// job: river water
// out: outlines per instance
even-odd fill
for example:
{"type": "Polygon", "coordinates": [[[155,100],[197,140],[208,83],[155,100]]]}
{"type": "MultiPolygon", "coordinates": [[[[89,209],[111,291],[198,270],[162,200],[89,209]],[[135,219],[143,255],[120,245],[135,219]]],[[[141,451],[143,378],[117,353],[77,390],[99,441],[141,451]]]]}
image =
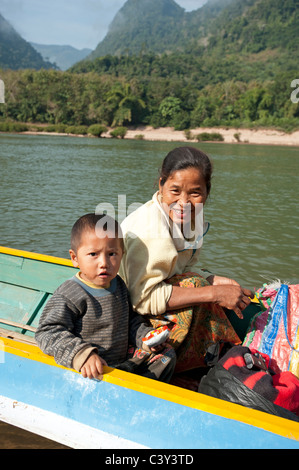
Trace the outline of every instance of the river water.
{"type": "MultiPolygon", "coordinates": [[[[44,136],[1,134],[0,139],[0,154],[1,184],[0,201],[1,211],[0,244],[8,247],[62,257],[68,257],[70,229],[77,218],[88,212],[93,212],[97,206],[113,208],[116,216],[120,221],[133,205],[147,202],[157,188],[158,170],[164,157],[170,150],[184,143],[44,136]]],[[[214,164],[214,173],[211,196],[205,207],[205,218],[212,224],[202,247],[202,266],[218,274],[232,277],[244,286],[252,289],[260,287],[263,283],[278,278],[285,282],[299,283],[298,242],[298,218],[299,148],[266,146],[193,143],[189,145],[200,148],[209,154],[214,164]]],[[[2,448],[13,448],[26,446],[26,438],[2,424],[0,431],[2,438],[2,448]],[[3,442],[4,431],[7,437],[7,428],[14,437],[3,442]]],[[[34,441],[30,435],[29,446],[40,448],[52,445],[38,438],[34,441]]]]}
{"type": "MultiPolygon", "coordinates": [[[[1,183],[0,202],[1,208],[0,245],[62,257],[68,257],[70,230],[76,219],[85,213],[94,211],[98,205],[110,204],[117,218],[122,219],[135,203],[141,204],[150,199],[158,181],[158,170],[165,155],[181,143],[46,136],[34,136],[1,134],[0,139],[0,155],[1,183]]],[[[205,218],[212,224],[202,249],[202,265],[215,273],[232,277],[246,287],[257,288],[269,280],[278,278],[290,282],[299,282],[298,251],[298,214],[299,148],[289,147],[260,146],[241,144],[201,144],[192,144],[206,151],[214,162],[214,173],[211,196],[205,207],[205,218]]]]}

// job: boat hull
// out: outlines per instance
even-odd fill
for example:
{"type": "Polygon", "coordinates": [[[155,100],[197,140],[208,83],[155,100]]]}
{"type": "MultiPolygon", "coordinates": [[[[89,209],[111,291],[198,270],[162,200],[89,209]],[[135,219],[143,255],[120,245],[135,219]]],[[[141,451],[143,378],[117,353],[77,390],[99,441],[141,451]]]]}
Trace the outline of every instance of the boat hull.
{"type": "Polygon", "coordinates": [[[73,448],[126,449],[204,449],[299,448],[299,424],[295,422],[200,394],[180,387],[163,383],[115,369],[106,368],[102,381],[85,379],[78,372],[57,365],[52,357],[43,354],[34,342],[34,331],[46,299],[50,297],[61,280],[71,277],[75,272],[68,261],[4,248],[0,249],[0,357],[0,420],[73,448]]]}
{"type": "Polygon", "coordinates": [[[75,371],[57,366],[51,358],[39,352],[38,348],[3,338],[0,391],[0,416],[1,420],[74,448],[131,449],[203,449],[210,448],[233,449],[256,448],[299,448],[299,425],[290,421],[206,396],[174,386],[158,382],[121,371],[107,368],[102,381],[85,379],[75,371]]]}

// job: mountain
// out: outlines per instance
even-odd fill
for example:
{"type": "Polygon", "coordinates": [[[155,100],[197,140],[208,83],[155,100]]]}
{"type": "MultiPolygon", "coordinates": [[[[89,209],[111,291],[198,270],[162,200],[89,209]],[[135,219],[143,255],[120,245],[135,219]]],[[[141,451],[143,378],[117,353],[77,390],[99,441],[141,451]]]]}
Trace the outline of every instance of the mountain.
{"type": "Polygon", "coordinates": [[[171,44],[175,43],[180,35],[180,30],[176,27],[181,24],[185,10],[178,5],[174,0],[128,0],[116,15],[109,28],[108,34],[89,57],[91,60],[104,55],[111,54],[115,55],[128,54],[137,54],[143,49],[150,49],[150,51],[161,52],[168,49],[171,44]]]}
{"type": "Polygon", "coordinates": [[[251,52],[256,53],[266,49],[283,48],[290,50],[296,50],[296,43],[295,39],[298,35],[299,14],[298,0],[209,0],[203,7],[188,13],[173,0],[128,0],[119,11],[112,22],[105,38],[87,59],[92,60],[107,55],[137,55],[141,53],[154,53],[159,54],[173,52],[201,53],[206,50],[209,54],[216,51],[220,54],[227,53],[251,52]]]}
{"type": "Polygon", "coordinates": [[[135,55],[141,53],[156,53],[160,54],[166,52],[182,51],[193,41],[203,39],[208,35],[211,22],[217,17],[224,8],[234,0],[210,0],[207,4],[195,11],[187,12],[173,0],[128,0],[116,15],[109,28],[107,35],[88,58],[92,60],[105,55],[135,55]]]}
{"type": "Polygon", "coordinates": [[[80,50],[68,45],[44,45],[33,43],[30,44],[40,53],[44,60],[56,64],[59,69],[64,71],[66,70],[76,63],[82,60],[92,52],[92,50],[87,48],[80,50]]]}
{"type": "Polygon", "coordinates": [[[4,17],[0,13],[0,68],[7,69],[11,69],[15,70],[28,68],[37,70],[42,68],[47,69],[53,68],[53,64],[43,60],[42,56],[26,41],[21,37],[4,17]]]}

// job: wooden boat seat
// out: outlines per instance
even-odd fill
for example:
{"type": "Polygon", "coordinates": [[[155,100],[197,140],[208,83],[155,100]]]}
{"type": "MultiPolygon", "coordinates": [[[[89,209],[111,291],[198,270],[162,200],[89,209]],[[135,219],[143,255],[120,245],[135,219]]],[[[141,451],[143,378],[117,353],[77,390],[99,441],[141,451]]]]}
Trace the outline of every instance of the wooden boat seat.
{"type": "MultiPolygon", "coordinates": [[[[39,259],[31,259],[28,257],[18,257],[13,254],[15,250],[7,250],[9,253],[0,253],[0,328],[7,329],[18,334],[34,338],[34,333],[38,325],[39,319],[45,304],[59,285],[67,279],[73,276],[77,270],[70,265],[65,265],[48,262],[53,258],[38,255],[39,259]]],[[[31,252],[28,256],[35,256],[31,252]]]]}

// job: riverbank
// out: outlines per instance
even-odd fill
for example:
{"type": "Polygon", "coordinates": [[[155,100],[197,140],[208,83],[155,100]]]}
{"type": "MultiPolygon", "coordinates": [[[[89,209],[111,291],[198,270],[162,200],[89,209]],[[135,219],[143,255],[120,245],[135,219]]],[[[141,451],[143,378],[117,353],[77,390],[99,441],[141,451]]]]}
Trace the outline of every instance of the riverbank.
{"type": "MultiPolygon", "coordinates": [[[[288,133],[270,129],[244,129],[222,128],[198,128],[190,131],[191,136],[196,137],[197,135],[205,133],[210,134],[216,133],[221,135],[224,143],[238,143],[261,144],[276,145],[299,146],[299,130],[290,134],[288,133]]],[[[150,127],[139,128],[134,130],[128,130],[125,138],[135,138],[139,135],[143,135],[144,140],[184,141],[195,142],[199,141],[195,138],[191,139],[187,139],[184,131],[176,131],[171,128],[162,128],[154,129],[150,127]]]]}
{"type": "MultiPolygon", "coordinates": [[[[159,128],[155,129],[149,126],[140,126],[135,128],[128,128],[124,139],[137,139],[149,141],[188,142],[198,142],[197,136],[204,133],[209,134],[220,134],[222,143],[241,143],[265,145],[299,146],[299,130],[292,133],[288,133],[272,129],[252,129],[230,128],[199,128],[190,130],[187,138],[185,131],[177,131],[170,127],[164,128],[159,128]]],[[[69,135],[83,137],[83,135],[75,134],[62,134],[64,133],[27,131],[22,134],[37,135],[69,135]]],[[[110,129],[101,135],[102,138],[111,138],[110,129]]],[[[209,141],[206,136],[204,141],[209,141]]]]}

